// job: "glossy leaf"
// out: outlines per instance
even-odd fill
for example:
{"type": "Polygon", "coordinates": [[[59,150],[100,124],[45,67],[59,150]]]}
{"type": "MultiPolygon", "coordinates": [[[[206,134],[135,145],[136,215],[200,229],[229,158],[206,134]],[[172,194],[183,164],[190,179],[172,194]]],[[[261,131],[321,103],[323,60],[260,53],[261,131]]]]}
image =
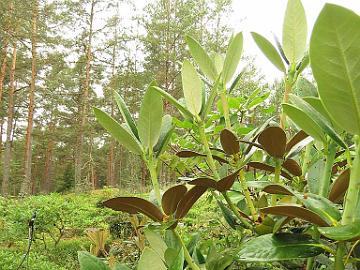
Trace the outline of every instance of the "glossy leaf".
{"type": "Polygon", "coordinates": [[[192,56],[195,60],[199,66],[201,71],[210,79],[213,81],[215,81],[217,77],[217,73],[215,65],[206,52],[197,41],[193,38],[189,36],[185,37],[186,42],[189,47],[190,52],[192,56]]]}
{"type": "Polygon", "coordinates": [[[194,204],[201,196],[206,190],[208,188],[199,186],[195,186],[186,193],[180,201],[178,205],[177,209],[175,213],[175,219],[179,219],[183,218],[194,204]]]}
{"type": "Polygon", "coordinates": [[[263,53],[271,62],[273,64],[282,72],[286,72],[286,69],[281,57],[274,46],[264,37],[257,33],[253,32],[251,34],[255,42],[259,48],[263,53]]]}
{"type": "Polygon", "coordinates": [[[331,138],[339,145],[343,147],[343,148],[347,148],[346,144],[333,128],[326,118],[319,112],[315,110],[312,106],[301,98],[294,95],[290,95],[290,99],[293,104],[313,119],[313,121],[317,123],[320,128],[331,138]]]}
{"type": "Polygon", "coordinates": [[[113,198],[103,202],[103,205],[116,211],[121,211],[126,212],[132,214],[142,213],[150,218],[155,221],[159,221],[159,222],[163,221],[163,217],[164,217],[162,213],[155,205],[148,201],[141,198],[133,197],[116,197],[118,198],[113,198]]]}
{"type": "Polygon", "coordinates": [[[225,84],[230,81],[234,74],[238,66],[241,56],[243,48],[243,35],[241,32],[237,34],[232,38],[227,50],[226,56],[224,62],[223,70],[222,74],[223,80],[225,84]]]}
{"type": "Polygon", "coordinates": [[[178,185],[170,188],[163,194],[162,199],[162,206],[163,210],[166,215],[171,215],[175,212],[178,205],[178,204],[183,197],[187,191],[187,188],[183,185],[178,185]]]}
{"type": "Polygon", "coordinates": [[[199,77],[196,70],[188,60],[185,60],[183,63],[181,72],[182,78],[182,83],[185,100],[187,109],[194,115],[199,115],[202,107],[203,96],[202,92],[204,87],[203,83],[199,77]]]}
{"type": "Polygon", "coordinates": [[[242,244],[239,252],[237,255],[237,259],[241,261],[252,262],[268,262],[288,260],[303,258],[313,257],[323,252],[320,243],[313,239],[308,235],[284,233],[278,234],[267,234],[254,238],[249,241],[242,244]]]}
{"type": "Polygon", "coordinates": [[[319,227],[318,229],[321,234],[330,239],[338,241],[345,241],[359,239],[360,237],[360,223],[351,223],[351,224],[335,226],[336,227],[319,227]]]}
{"type": "Polygon", "coordinates": [[[152,88],[155,90],[164,98],[170,103],[178,109],[185,117],[189,117],[192,118],[192,115],[190,111],[182,104],[168,93],[159,87],[153,86],[152,88]]]}
{"type": "Polygon", "coordinates": [[[359,59],[360,55],[360,17],[351,10],[332,4],[326,4],[319,16],[315,24],[311,38],[310,45],[310,55],[313,74],[317,82],[320,96],[325,108],[333,120],[343,129],[353,134],[360,134],[360,82],[358,74],[360,67],[360,63],[359,59]]]}
{"type": "Polygon", "coordinates": [[[258,142],[261,144],[264,149],[270,156],[278,158],[283,158],[284,154],[285,154],[286,144],[286,135],[284,131],[279,127],[269,127],[260,133],[260,134],[258,138],[258,142]]]}
{"type": "Polygon", "coordinates": [[[283,27],[283,40],[282,42],[285,55],[289,59],[290,63],[295,64],[302,59],[306,49],[307,35],[307,23],[304,8],[300,0],[288,0],[287,8],[286,9],[283,27]]]}
{"type": "Polygon", "coordinates": [[[333,202],[338,202],[342,201],[349,186],[350,176],[350,171],[351,170],[347,169],[340,174],[334,182],[331,188],[329,195],[329,200],[333,202]]]}
{"type": "Polygon", "coordinates": [[[114,92],[114,98],[116,102],[120,112],[124,120],[131,130],[134,136],[139,139],[138,131],[134,120],[133,119],[124,101],[119,94],[115,91],[114,92]]]}
{"type": "Polygon", "coordinates": [[[132,152],[136,154],[141,155],[143,151],[140,144],[139,143],[133,135],[132,135],[116,121],[110,116],[106,113],[100,110],[101,109],[94,108],[94,112],[97,119],[102,126],[122,145],[127,149],[132,152]]]}
{"type": "Polygon", "coordinates": [[[157,253],[152,249],[148,247],[145,247],[141,255],[138,263],[137,270],[167,270],[167,269],[163,261],[157,253]]]}
{"type": "Polygon", "coordinates": [[[305,113],[295,106],[290,104],[286,103],[282,104],[283,111],[287,114],[294,123],[311,136],[316,140],[318,140],[324,142],[326,141],[324,133],[320,126],[309,116],[305,113]]]}
{"type": "Polygon", "coordinates": [[[221,131],[220,136],[220,140],[222,147],[226,154],[231,155],[238,153],[240,151],[240,147],[238,138],[233,132],[228,129],[225,129],[221,131]]]}
{"type": "Polygon", "coordinates": [[[261,213],[276,215],[298,218],[305,220],[316,225],[325,227],[330,225],[325,221],[319,215],[312,211],[302,207],[293,205],[278,205],[280,206],[276,206],[268,207],[260,209],[261,213]]]}
{"type": "Polygon", "coordinates": [[[161,127],[163,114],[163,104],[161,96],[154,88],[150,85],[144,95],[140,109],[139,118],[137,123],[140,140],[142,144],[145,148],[149,149],[154,147],[158,141],[160,134],[161,127]]]}
{"type": "Polygon", "coordinates": [[[284,168],[293,175],[297,176],[301,176],[302,174],[302,169],[298,163],[295,160],[291,159],[286,159],[282,166],[284,168]]]}
{"type": "Polygon", "coordinates": [[[218,202],[218,206],[219,205],[225,220],[231,228],[235,230],[238,224],[237,223],[236,218],[233,214],[232,211],[219,200],[218,202]]]}

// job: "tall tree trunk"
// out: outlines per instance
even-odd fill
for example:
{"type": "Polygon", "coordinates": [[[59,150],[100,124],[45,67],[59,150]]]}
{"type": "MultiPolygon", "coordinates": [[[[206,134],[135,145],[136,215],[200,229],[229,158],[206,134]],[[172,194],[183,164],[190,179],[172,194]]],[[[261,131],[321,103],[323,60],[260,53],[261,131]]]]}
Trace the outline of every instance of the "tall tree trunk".
{"type": "MultiPolygon", "coordinates": [[[[7,55],[8,41],[7,38],[4,42],[4,43],[1,55],[2,57],[1,61],[0,74],[0,109],[2,106],[2,99],[3,93],[4,81],[6,73],[7,55]]],[[[0,124],[1,128],[0,135],[0,159],[1,161],[3,146],[3,137],[2,139],[3,131],[3,118],[1,115],[0,120],[0,124]]]]}
{"type": "MultiPolygon", "coordinates": [[[[116,19],[114,27],[114,42],[112,50],[112,68],[110,88],[110,96],[111,116],[114,117],[114,104],[112,92],[115,88],[115,83],[116,53],[118,37],[117,32],[118,23],[118,19],[116,16],[116,19]]],[[[108,163],[107,184],[109,186],[114,186],[116,185],[115,180],[115,142],[114,138],[110,137],[110,143],[108,157],[108,163]]],[[[117,4],[117,8],[118,10],[118,6],[117,4]]]]}
{"type": "Polygon", "coordinates": [[[31,24],[32,24],[31,40],[32,48],[31,47],[32,58],[31,81],[30,85],[29,98],[28,96],[29,104],[27,126],[25,143],[24,164],[24,180],[21,186],[21,193],[26,194],[30,194],[32,190],[32,179],[31,175],[32,157],[32,131],[33,127],[34,105],[35,88],[36,78],[36,65],[37,57],[36,53],[37,35],[37,30],[38,8],[38,0],[32,0],[33,7],[31,24]]]}
{"type": "Polygon", "coordinates": [[[54,139],[53,138],[53,134],[55,127],[54,121],[49,124],[49,134],[50,134],[48,139],[47,146],[45,154],[45,164],[43,176],[41,186],[40,188],[42,192],[47,193],[50,191],[50,185],[51,181],[50,180],[52,168],[53,155],[53,151],[55,143],[54,139]]]}
{"type": "Polygon", "coordinates": [[[7,195],[9,188],[10,169],[11,161],[11,146],[12,148],[11,141],[13,124],[14,108],[14,103],[15,81],[15,75],[16,61],[17,53],[16,42],[13,45],[13,51],[11,68],[10,73],[10,85],[8,93],[8,105],[7,122],[6,137],[3,166],[3,170],[2,193],[3,195],[7,195]]]}
{"type": "Polygon", "coordinates": [[[88,187],[87,181],[82,178],[82,158],[84,146],[84,133],[87,121],[88,103],[89,96],[90,76],[92,53],[91,44],[92,46],[93,25],[94,13],[94,9],[96,1],[94,0],[91,3],[91,9],[89,23],[89,32],[88,39],[86,47],[86,74],[81,96],[79,112],[79,118],[77,140],[76,144],[75,163],[75,188],[78,193],[83,189],[88,187]]]}

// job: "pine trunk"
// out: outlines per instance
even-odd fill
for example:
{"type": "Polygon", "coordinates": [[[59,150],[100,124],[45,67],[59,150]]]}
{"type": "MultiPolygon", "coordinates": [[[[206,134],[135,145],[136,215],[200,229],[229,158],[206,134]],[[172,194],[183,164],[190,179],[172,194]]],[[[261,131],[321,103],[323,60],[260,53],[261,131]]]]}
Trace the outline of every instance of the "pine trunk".
{"type": "Polygon", "coordinates": [[[50,133],[45,154],[45,163],[44,172],[42,180],[41,187],[40,187],[42,192],[47,193],[51,190],[50,184],[51,184],[50,178],[51,178],[52,165],[53,157],[53,151],[55,144],[55,142],[53,138],[53,132],[55,128],[55,126],[53,122],[51,122],[49,126],[49,133],[50,133]]]}
{"type": "Polygon", "coordinates": [[[32,161],[32,133],[33,127],[34,105],[36,75],[37,71],[36,70],[37,55],[36,51],[37,35],[37,29],[38,7],[38,0],[33,0],[32,23],[31,43],[32,49],[31,47],[32,58],[31,79],[29,95],[28,99],[29,101],[28,115],[26,135],[25,142],[24,165],[24,180],[21,186],[21,194],[32,194],[32,186],[34,186],[32,183],[31,171],[32,161]]]}
{"type": "Polygon", "coordinates": [[[77,140],[76,144],[75,161],[75,188],[77,192],[81,192],[84,188],[88,188],[88,184],[86,180],[82,176],[82,167],[83,165],[82,158],[84,147],[84,133],[87,121],[88,106],[89,92],[90,80],[90,76],[92,52],[91,45],[92,45],[93,25],[94,12],[95,0],[91,1],[91,5],[89,32],[88,39],[86,47],[86,71],[85,80],[83,85],[80,103],[79,112],[79,118],[77,140]]]}
{"type": "Polygon", "coordinates": [[[15,70],[16,66],[17,48],[15,43],[13,49],[12,61],[10,73],[10,85],[8,93],[8,106],[7,119],[6,138],[4,155],[3,170],[2,193],[2,195],[7,195],[9,190],[10,167],[11,165],[11,151],[12,146],[11,142],[12,134],[13,123],[14,109],[14,103],[15,81],[15,70]]]}

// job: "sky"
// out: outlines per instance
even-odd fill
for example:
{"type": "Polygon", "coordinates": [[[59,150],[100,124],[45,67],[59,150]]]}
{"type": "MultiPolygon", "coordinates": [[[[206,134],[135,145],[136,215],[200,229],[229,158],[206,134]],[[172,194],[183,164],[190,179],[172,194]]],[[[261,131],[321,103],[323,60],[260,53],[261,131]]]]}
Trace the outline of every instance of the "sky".
{"type": "MultiPolygon", "coordinates": [[[[253,30],[264,36],[273,42],[272,32],[279,38],[281,42],[283,20],[287,3],[287,0],[233,0],[233,14],[230,18],[229,23],[235,32],[244,31],[244,53],[255,57],[255,64],[265,76],[267,80],[272,81],[275,79],[280,79],[282,75],[262,54],[253,41],[249,33],[253,30]]],[[[359,14],[360,14],[360,0],[302,0],[306,13],[308,28],[308,39],[310,38],[310,34],[317,17],[325,3],[331,3],[343,6],[348,8],[359,14]]]]}

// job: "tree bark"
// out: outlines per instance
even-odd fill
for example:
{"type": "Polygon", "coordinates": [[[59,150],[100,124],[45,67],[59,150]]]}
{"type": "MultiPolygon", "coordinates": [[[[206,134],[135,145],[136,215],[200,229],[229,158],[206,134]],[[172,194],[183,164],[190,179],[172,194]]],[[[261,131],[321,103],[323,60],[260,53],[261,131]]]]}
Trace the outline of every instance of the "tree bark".
{"type": "Polygon", "coordinates": [[[85,127],[87,122],[88,102],[89,97],[90,75],[92,56],[92,51],[91,47],[92,43],[93,29],[94,9],[96,1],[94,0],[91,3],[91,9],[89,23],[89,32],[88,39],[86,47],[86,72],[85,79],[82,91],[79,110],[79,118],[77,140],[76,146],[75,161],[75,188],[77,192],[81,192],[84,188],[88,188],[88,184],[86,180],[82,178],[82,158],[84,147],[84,135],[85,127]]]}
{"type": "Polygon", "coordinates": [[[11,163],[11,148],[12,146],[11,141],[13,124],[14,110],[14,103],[15,81],[15,74],[16,64],[17,50],[16,43],[13,44],[12,64],[11,64],[9,89],[8,96],[8,104],[7,121],[6,138],[4,155],[3,170],[2,193],[4,196],[8,194],[9,188],[10,169],[11,163]]]}
{"type": "MultiPolygon", "coordinates": [[[[0,71],[0,109],[2,106],[2,97],[3,93],[4,81],[6,73],[7,55],[8,42],[7,38],[4,42],[4,45],[2,51],[2,57],[0,71]]],[[[3,131],[3,122],[4,120],[2,116],[0,118],[1,133],[0,131],[0,160],[1,160],[3,148],[3,137],[2,139],[3,131]]]]}
{"type": "Polygon", "coordinates": [[[49,134],[50,134],[48,139],[47,146],[45,154],[45,164],[41,187],[40,187],[42,192],[47,193],[50,191],[50,180],[52,168],[53,155],[53,151],[55,143],[54,139],[53,138],[53,134],[55,127],[55,125],[52,121],[49,125],[49,134]]]}
{"type": "Polygon", "coordinates": [[[38,8],[38,0],[32,0],[33,7],[31,25],[32,23],[31,42],[32,63],[31,72],[31,78],[29,95],[28,99],[29,103],[28,114],[27,126],[25,142],[24,165],[24,181],[22,182],[21,189],[22,194],[32,194],[32,179],[31,175],[32,157],[32,135],[33,125],[34,107],[35,87],[37,71],[36,69],[37,55],[36,49],[37,39],[37,30],[38,8]]]}

